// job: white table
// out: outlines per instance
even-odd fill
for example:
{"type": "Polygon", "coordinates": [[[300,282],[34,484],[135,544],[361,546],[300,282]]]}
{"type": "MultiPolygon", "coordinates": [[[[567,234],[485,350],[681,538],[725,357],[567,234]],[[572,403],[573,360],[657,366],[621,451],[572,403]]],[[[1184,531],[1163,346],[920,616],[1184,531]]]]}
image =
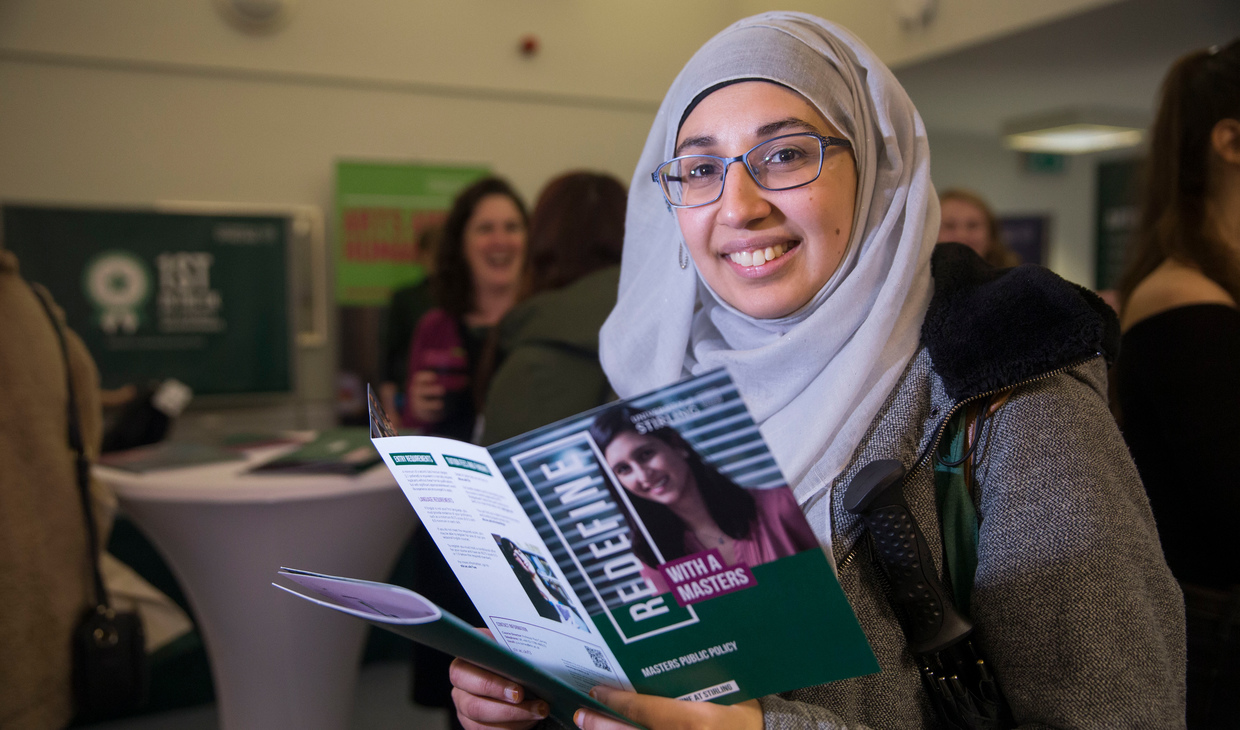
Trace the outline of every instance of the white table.
{"type": "Polygon", "coordinates": [[[384,580],[418,520],[384,464],[357,476],[248,474],[247,468],[293,447],[283,446],[249,451],[247,460],[137,474],[98,466],[95,475],[115,488],[123,511],[149,536],[178,579],[196,615],[211,665],[223,730],[342,730],[348,726],[367,624],[288,595],[271,585],[280,566],[372,580],[384,580]]]}

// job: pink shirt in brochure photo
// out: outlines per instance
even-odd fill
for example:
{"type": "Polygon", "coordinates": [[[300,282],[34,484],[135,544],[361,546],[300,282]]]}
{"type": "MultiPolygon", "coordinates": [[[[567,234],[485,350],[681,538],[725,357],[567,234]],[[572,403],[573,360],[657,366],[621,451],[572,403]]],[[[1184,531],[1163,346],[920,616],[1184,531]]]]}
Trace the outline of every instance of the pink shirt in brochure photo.
{"type": "MultiPolygon", "coordinates": [[[[757,513],[747,537],[736,540],[733,547],[734,558],[729,565],[756,566],[818,546],[817,540],[805,519],[790,489],[785,486],[774,488],[748,490],[755,500],[757,513]]],[[[648,566],[643,568],[642,575],[650,580],[660,593],[670,592],[670,588],[657,568],[648,566]]],[[[684,541],[686,552],[691,555],[708,550],[691,531],[685,530],[684,541]]]]}

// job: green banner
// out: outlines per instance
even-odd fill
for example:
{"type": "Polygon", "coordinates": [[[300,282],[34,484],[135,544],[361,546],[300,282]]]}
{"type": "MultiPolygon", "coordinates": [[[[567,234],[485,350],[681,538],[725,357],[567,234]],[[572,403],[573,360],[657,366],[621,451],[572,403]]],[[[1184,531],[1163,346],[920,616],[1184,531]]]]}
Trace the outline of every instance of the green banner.
{"type": "Polygon", "coordinates": [[[189,385],[196,394],[239,394],[290,391],[291,356],[286,252],[287,218],[268,216],[179,214],[153,212],[4,206],[4,245],[17,254],[24,277],[47,286],[63,309],[71,327],[83,338],[97,363],[104,387],[112,388],[173,377],[189,385]]]}
{"type": "Polygon", "coordinates": [[[486,168],[388,163],[339,161],[336,172],[337,232],[335,250],[335,282],[336,302],[341,305],[386,306],[393,290],[420,280],[424,274],[416,253],[415,242],[425,228],[441,224],[452,201],[460,190],[489,173],[486,168]]]}
{"type": "Polygon", "coordinates": [[[1097,198],[1095,234],[1096,260],[1095,288],[1101,290],[1115,288],[1125,268],[1133,235],[1138,223],[1139,211],[1137,184],[1142,164],[1142,160],[1120,160],[1099,163],[1097,170],[1097,198]]]}

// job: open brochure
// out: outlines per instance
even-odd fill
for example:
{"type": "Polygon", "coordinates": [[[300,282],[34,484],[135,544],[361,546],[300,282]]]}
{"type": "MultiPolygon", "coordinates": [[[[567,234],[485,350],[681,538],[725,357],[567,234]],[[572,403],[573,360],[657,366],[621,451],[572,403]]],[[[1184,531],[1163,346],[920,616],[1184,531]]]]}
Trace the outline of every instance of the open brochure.
{"type": "MultiPolygon", "coordinates": [[[[727,372],[720,369],[629,400],[604,406],[487,448],[447,439],[397,435],[371,394],[371,435],[374,444],[496,639],[497,645],[583,693],[598,684],[688,700],[730,703],[878,671],[877,663],[828,562],[727,372]]],[[[534,687],[533,678],[514,670],[501,673],[534,687]]]]}

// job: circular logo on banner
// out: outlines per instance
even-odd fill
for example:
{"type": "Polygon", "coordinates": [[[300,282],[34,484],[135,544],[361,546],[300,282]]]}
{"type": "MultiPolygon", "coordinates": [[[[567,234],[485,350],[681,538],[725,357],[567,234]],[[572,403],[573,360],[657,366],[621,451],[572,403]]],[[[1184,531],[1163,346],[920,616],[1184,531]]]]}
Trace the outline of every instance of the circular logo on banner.
{"type": "Polygon", "coordinates": [[[136,332],[141,321],[141,307],[149,297],[151,289],[151,276],[145,262],[132,254],[120,251],[110,251],[99,254],[87,264],[84,271],[84,287],[87,296],[95,308],[101,330],[109,334],[131,334],[136,332]]]}

